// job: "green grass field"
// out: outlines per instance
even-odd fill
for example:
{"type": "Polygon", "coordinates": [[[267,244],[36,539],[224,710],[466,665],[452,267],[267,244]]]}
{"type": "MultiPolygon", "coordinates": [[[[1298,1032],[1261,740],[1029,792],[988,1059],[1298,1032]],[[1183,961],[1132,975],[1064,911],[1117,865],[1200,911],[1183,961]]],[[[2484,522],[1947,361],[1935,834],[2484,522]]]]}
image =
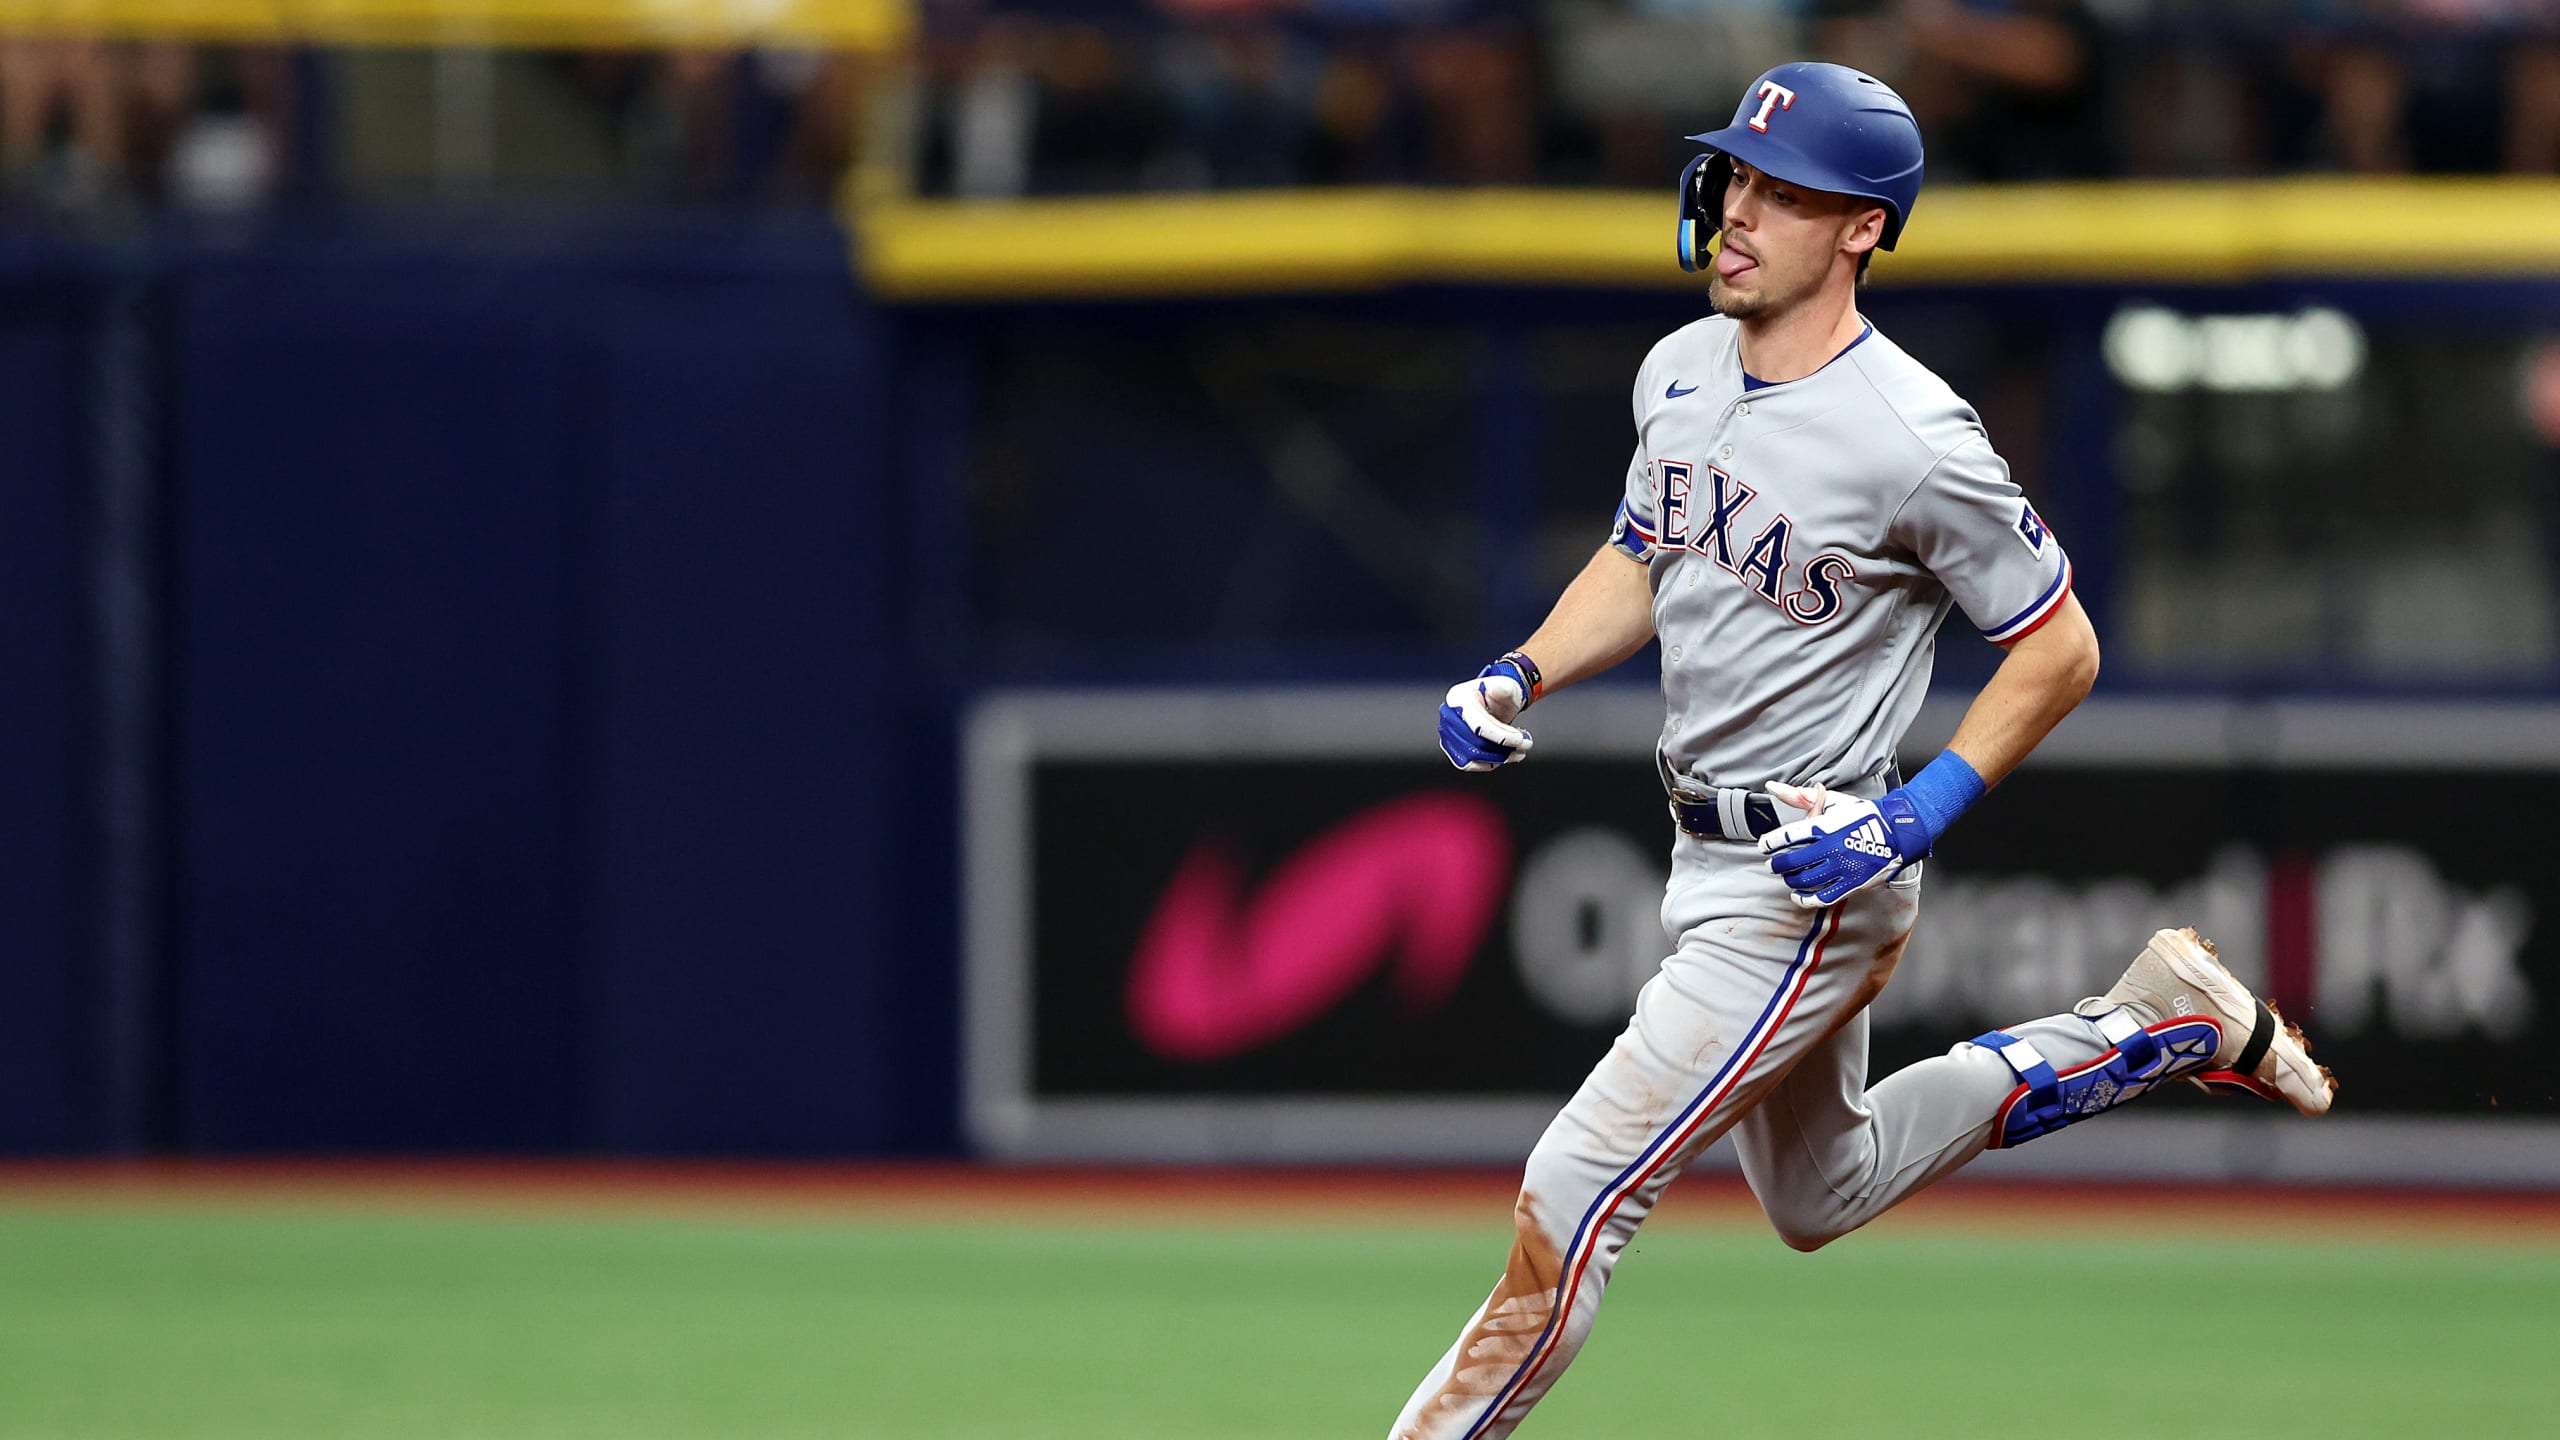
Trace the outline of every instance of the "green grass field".
{"type": "MultiPolygon", "coordinates": [[[[1497,1224],[1398,1230],[1327,1225],[913,1225],[781,1219],[485,1218],[344,1211],[0,1208],[0,1436],[110,1440],[487,1437],[699,1438],[1375,1437],[1491,1280],[1507,1237],[1497,1224]]],[[[1646,1234],[1624,1264],[1591,1348],[1525,1430],[1527,1436],[1956,1437],[2162,1433],[2189,1440],[2560,1435],[2560,1249],[2322,1240],[2214,1244],[2155,1236],[2108,1243],[2038,1234],[2014,1240],[1885,1226],[1808,1258],[1748,1229],[1681,1228],[1646,1234]]]]}

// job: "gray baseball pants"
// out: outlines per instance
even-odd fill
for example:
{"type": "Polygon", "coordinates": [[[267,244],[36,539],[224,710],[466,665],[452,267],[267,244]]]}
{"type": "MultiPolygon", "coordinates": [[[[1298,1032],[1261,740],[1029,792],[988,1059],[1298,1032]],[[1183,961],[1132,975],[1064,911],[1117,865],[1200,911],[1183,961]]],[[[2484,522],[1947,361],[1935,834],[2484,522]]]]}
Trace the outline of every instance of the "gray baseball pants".
{"type": "MultiPolygon", "coordinates": [[[[1920,875],[1861,893],[1824,912],[1799,909],[1754,846],[1682,836],[1676,843],[1662,920],[1675,948],[1638,996],[1634,1017],[1531,1151],[1514,1213],[1515,1237],[1502,1278],[1396,1419],[1391,1440],[1489,1440],[1510,1434],[1569,1364],[1588,1334],[1616,1260],[1675,1175],[1719,1136],[1732,1129],[1746,1179],[1777,1231],[1791,1247],[1809,1251],[1852,1231],[1980,1154],[2018,1077],[1995,1052],[1965,1043],[1868,1087],[1868,1005],[1891,977],[1916,920],[1920,875]]],[[[2097,1058],[2110,1047],[2090,1022],[2067,1013],[2009,1028],[2062,1068],[2097,1058]]]]}

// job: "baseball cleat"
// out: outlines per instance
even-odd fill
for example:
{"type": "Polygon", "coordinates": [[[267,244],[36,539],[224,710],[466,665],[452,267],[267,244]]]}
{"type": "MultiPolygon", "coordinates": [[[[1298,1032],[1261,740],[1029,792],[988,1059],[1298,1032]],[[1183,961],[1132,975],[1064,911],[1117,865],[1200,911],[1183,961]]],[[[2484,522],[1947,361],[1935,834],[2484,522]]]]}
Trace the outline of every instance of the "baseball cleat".
{"type": "Polygon", "coordinates": [[[2305,1034],[2239,982],[2219,960],[2213,944],[2189,928],[2159,930],[2116,985],[2098,1002],[2084,1002],[2084,1014],[2123,1004],[2150,1024],[2191,1015],[2215,1019],[2222,1040],[2208,1067],[2189,1077],[2204,1086],[2227,1085],[2290,1104],[2304,1115],[2318,1116],[2329,1110],[2338,1084],[2330,1071],[2312,1060],[2305,1034]]]}

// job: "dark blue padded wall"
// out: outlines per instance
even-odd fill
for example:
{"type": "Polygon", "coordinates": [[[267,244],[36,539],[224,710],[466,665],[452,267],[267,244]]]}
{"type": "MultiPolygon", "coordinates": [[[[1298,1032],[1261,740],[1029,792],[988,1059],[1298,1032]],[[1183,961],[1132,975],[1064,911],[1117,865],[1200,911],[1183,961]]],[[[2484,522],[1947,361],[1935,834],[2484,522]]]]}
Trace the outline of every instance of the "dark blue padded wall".
{"type": "Polygon", "coordinates": [[[596,1139],[612,1149],[798,1151],[865,1146],[887,1132],[882,1030],[901,1023],[880,1001],[878,973],[905,963],[881,917],[893,908],[902,857],[899,644],[889,586],[892,515],[883,492],[879,351],[832,254],[825,277],[726,278],[619,287],[604,323],[596,397],[603,480],[593,521],[597,619],[591,942],[606,962],[595,978],[596,1139]]]}
{"type": "Polygon", "coordinates": [[[203,265],[179,282],[180,664],[182,1126],[190,1145],[215,1148],[565,1147],[578,1138],[577,733],[583,717],[575,641],[585,484],[572,404],[574,301],[519,266],[299,253],[203,265]]]}
{"type": "Polygon", "coordinates": [[[85,492],[80,462],[85,419],[83,277],[34,265],[0,282],[0,525],[0,773],[0,1098],[0,1153],[57,1151],[99,1143],[95,1098],[98,1032],[81,905],[88,793],[83,781],[87,673],[78,658],[84,645],[78,500],[85,492]]]}
{"type": "Polygon", "coordinates": [[[745,255],[705,242],[446,249],[433,257],[349,241],[201,267],[181,281],[182,609],[180,1063],[183,1141],[193,1148],[800,1152],[874,1149],[904,1124],[876,1073],[896,1019],[878,997],[893,948],[879,927],[915,782],[880,736],[901,712],[865,700],[868,669],[899,662],[888,592],[877,345],[831,229],[745,255]]]}

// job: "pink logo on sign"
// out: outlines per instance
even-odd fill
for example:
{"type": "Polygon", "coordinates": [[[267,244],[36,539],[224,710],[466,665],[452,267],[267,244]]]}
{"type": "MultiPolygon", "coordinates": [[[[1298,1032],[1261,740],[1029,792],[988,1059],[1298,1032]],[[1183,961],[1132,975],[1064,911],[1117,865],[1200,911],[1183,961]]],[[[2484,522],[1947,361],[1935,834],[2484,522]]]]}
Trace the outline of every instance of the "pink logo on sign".
{"type": "Polygon", "coordinates": [[[1508,831],[1493,806],[1468,796],[1422,795],[1388,802],[1343,823],[1283,862],[1251,897],[1244,898],[1242,866],[1227,847],[1213,840],[1195,845],[1160,899],[1136,952],[1126,997],[1127,1016],[1137,1039],[1162,1057],[1198,1063],[1232,1057],[1291,1034],[1341,1001],[1381,967],[1392,964],[1391,992],[1407,1013],[1429,1013],[1448,999],[1481,944],[1510,875],[1508,831]]]}

